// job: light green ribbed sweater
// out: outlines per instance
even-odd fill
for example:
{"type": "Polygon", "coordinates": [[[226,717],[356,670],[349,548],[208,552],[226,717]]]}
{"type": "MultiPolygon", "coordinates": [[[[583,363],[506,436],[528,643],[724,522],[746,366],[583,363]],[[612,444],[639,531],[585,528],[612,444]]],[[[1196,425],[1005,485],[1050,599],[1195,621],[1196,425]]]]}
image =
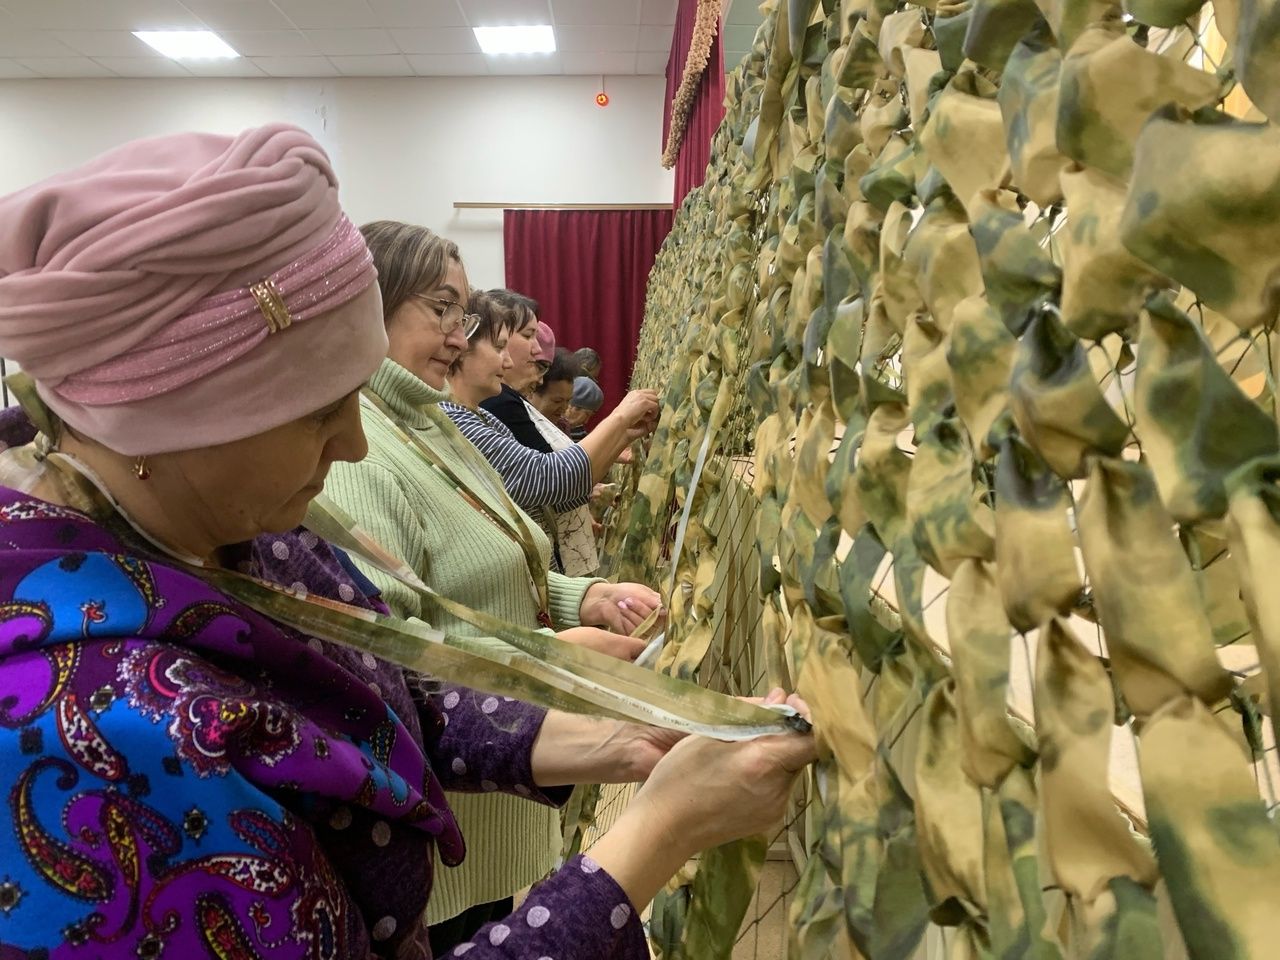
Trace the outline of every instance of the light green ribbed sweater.
{"type": "MultiPolygon", "coordinates": [[[[326,483],[326,492],[387,548],[410,564],[429,585],[449,598],[510,621],[537,629],[537,608],[529,586],[522,550],[461,497],[437,471],[427,468],[379,418],[365,411],[364,422],[370,453],[361,463],[334,463],[326,483]]],[[[467,857],[458,868],[446,868],[436,858],[435,885],[427,911],[430,924],[445,921],[474,905],[502,899],[539,880],[555,866],[561,845],[559,812],[528,800],[504,795],[450,794],[450,801],[466,841],[467,857]]],[[[469,444],[445,417],[443,427],[427,419],[421,408],[448,398],[396,363],[386,359],[369,384],[408,426],[416,430],[460,477],[473,474],[441,431],[450,430],[453,444],[469,444]]],[[[362,570],[379,586],[385,601],[399,617],[418,617],[457,634],[476,635],[482,631],[434,609],[428,618],[420,596],[364,564],[362,570]]],[[[577,626],[583,594],[595,580],[568,578],[552,573],[549,580],[551,614],[558,628],[577,626]]],[[[528,522],[547,560],[552,546],[535,522],[528,522]]],[[[490,496],[483,483],[475,483],[475,492],[490,496]]],[[[491,481],[501,487],[501,477],[490,469],[491,481]]]]}

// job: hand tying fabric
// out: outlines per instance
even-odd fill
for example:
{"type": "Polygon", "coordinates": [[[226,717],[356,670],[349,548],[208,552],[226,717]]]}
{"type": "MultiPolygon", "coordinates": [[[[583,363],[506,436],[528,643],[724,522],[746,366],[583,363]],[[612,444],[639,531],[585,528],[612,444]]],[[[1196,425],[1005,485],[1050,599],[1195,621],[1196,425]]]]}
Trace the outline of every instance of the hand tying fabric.
{"type": "Polygon", "coordinates": [[[647,779],[655,767],[685,735],[640,724],[548,711],[531,754],[531,767],[535,783],[546,788],[586,782],[619,783],[641,782],[647,779]]]}
{"type": "Polygon", "coordinates": [[[587,647],[615,658],[628,661],[634,661],[644,649],[647,644],[642,639],[596,627],[582,626],[561,631],[556,635],[566,642],[587,647]]]}
{"type": "Polygon", "coordinates": [[[636,390],[629,392],[610,415],[624,424],[627,440],[632,441],[649,435],[656,427],[660,409],[657,394],[654,390],[636,390]]]}
{"type": "Polygon", "coordinates": [[[592,586],[585,594],[580,609],[580,619],[583,624],[604,627],[619,633],[632,634],[661,604],[661,597],[657,592],[641,584],[633,583],[610,584],[602,582],[592,586]]]}
{"type": "MultiPolygon", "coordinates": [[[[553,710],[547,713],[531,754],[531,767],[536,785],[546,788],[588,782],[611,783],[641,782],[649,779],[658,763],[686,738],[685,734],[640,724],[584,716],[553,710]]],[[[787,759],[787,770],[794,772],[809,761],[813,747],[810,735],[797,739],[787,735],[780,738],[763,738],[762,742],[777,740],[785,744],[780,755],[787,759]],[[798,747],[801,760],[792,764],[792,753],[798,747]]],[[[757,704],[788,704],[808,720],[809,706],[797,695],[787,696],[781,688],[775,688],[765,697],[741,698],[757,704]]],[[[751,752],[751,748],[723,744],[723,750],[713,746],[705,748],[717,757],[732,753],[751,752]]],[[[755,799],[763,797],[768,785],[757,784],[751,788],[755,799]]]]}
{"type": "MultiPolygon", "coordinates": [[[[611,830],[591,849],[591,855],[628,894],[634,905],[647,903],[687,859],[698,851],[745,836],[772,830],[782,821],[796,774],[817,756],[813,735],[786,734],[729,744],[700,737],[687,737],[672,746],[611,830]]],[[[809,708],[800,698],[775,690],[763,701],[767,704],[786,702],[806,716],[809,708]]]]}

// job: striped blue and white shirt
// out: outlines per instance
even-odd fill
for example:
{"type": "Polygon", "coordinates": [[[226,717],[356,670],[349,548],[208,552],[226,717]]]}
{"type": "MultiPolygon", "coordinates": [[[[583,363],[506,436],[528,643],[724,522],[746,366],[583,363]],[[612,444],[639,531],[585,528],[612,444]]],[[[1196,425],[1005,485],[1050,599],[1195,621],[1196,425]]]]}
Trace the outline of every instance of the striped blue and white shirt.
{"type": "Polygon", "coordinates": [[[594,486],[591,462],[586,452],[578,444],[548,453],[535,450],[521,443],[507,426],[487,411],[470,409],[454,402],[441,402],[440,407],[455,423],[461,432],[485,457],[501,476],[512,499],[524,510],[534,515],[543,508],[558,512],[568,511],[587,504],[594,486]]]}

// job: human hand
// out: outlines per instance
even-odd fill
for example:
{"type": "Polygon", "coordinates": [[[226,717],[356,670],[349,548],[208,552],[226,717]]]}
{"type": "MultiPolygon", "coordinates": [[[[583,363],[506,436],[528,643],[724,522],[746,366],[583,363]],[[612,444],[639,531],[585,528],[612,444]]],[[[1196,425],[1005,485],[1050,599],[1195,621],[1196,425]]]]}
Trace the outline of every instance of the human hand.
{"type": "Polygon", "coordinates": [[[644,780],[655,766],[684,735],[645,725],[616,720],[597,718],[551,710],[547,712],[531,753],[531,766],[535,782],[544,787],[581,783],[632,783],[644,780]]]}
{"type": "MultiPolygon", "coordinates": [[[[654,842],[669,843],[685,849],[688,855],[734,840],[770,830],[781,822],[796,774],[817,757],[813,735],[789,733],[763,737],[749,741],[729,743],[691,736],[672,745],[666,755],[657,762],[649,779],[632,802],[649,825],[661,832],[654,842]]],[[[808,718],[808,706],[797,696],[786,697],[782,690],[774,690],[762,703],[786,703],[808,718]]]]}
{"type": "Polygon", "coordinates": [[[659,412],[659,404],[656,390],[633,390],[627,394],[610,415],[618,419],[626,426],[628,439],[632,440],[648,435],[656,428],[659,412]]]}
{"type": "Polygon", "coordinates": [[[601,520],[607,510],[616,505],[618,497],[618,484],[597,484],[590,502],[590,513],[592,518],[594,534],[598,537],[603,530],[597,521],[601,520]]]}
{"type": "Polygon", "coordinates": [[[767,696],[759,697],[755,696],[739,697],[737,699],[757,705],[770,705],[785,704],[793,709],[808,722],[812,723],[811,709],[806,701],[797,694],[787,695],[782,687],[774,687],[767,696]]]}
{"type": "Polygon", "coordinates": [[[600,782],[634,783],[641,782],[648,778],[656,766],[686,734],[642,724],[618,721],[612,731],[605,737],[600,746],[599,753],[608,758],[606,779],[600,782]]]}
{"type": "MultiPolygon", "coordinates": [[[[628,428],[626,434],[626,438],[629,443],[645,438],[653,433],[657,425],[657,419],[656,414],[653,418],[642,421],[628,428]]],[[[624,459],[621,453],[616,463],[626,464],[630,462],[630,457],[624,459]]],[[[629,449],[623,453],[629,453],[629,449]]]]}
{"type": "Polygon", "coordinates": [[[646,645],[646,641],[619,633],[597,628],[593,626],[582,626],[561,631],[556,635],[563,641],[592,649],[617,659],[633,662],[643,651],[646,645]]]}
{"type": "MultiPolygon", "coordinates": [[[[617,721],[616,728],[602,741],[602,749],[614,758],[612,769],[619,770],[613,776],[619,782],[637,782],[646,780],[652,773],[655,767],[675,746],[689,735],[677,731],[636,723],[617,721]]],[[[758,704],[786,702],[809,720],[809,707],[798,695],[787,698],[781,689],[777,689],[767,697],[748,697],[739,699],[758,704]]]]}
{"type": "Polygon", "coordinates": [[[638,627],[657,609],[661,608],[661,596],[655,591],[641,584],[631,583],[613,584],[602,582],[593,585],[585,594],[580,609],[580,619],[583,624],[604,627],[619,633],[631,634],[638,627]]]}

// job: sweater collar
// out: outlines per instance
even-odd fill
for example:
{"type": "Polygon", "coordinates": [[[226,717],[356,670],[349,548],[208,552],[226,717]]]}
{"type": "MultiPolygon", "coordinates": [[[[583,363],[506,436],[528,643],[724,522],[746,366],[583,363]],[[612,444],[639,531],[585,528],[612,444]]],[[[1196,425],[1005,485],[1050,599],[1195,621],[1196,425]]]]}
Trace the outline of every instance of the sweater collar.
{"type": "Polygon", "coordinates": [[[369,388],[389,406],[395,414],[416,430],[424,428],[430,423],[425,408],[431,404],[435,404],[452,399],[449,392],[434,389],[410,371],[387,357],[369,381],[369,388]]]}

